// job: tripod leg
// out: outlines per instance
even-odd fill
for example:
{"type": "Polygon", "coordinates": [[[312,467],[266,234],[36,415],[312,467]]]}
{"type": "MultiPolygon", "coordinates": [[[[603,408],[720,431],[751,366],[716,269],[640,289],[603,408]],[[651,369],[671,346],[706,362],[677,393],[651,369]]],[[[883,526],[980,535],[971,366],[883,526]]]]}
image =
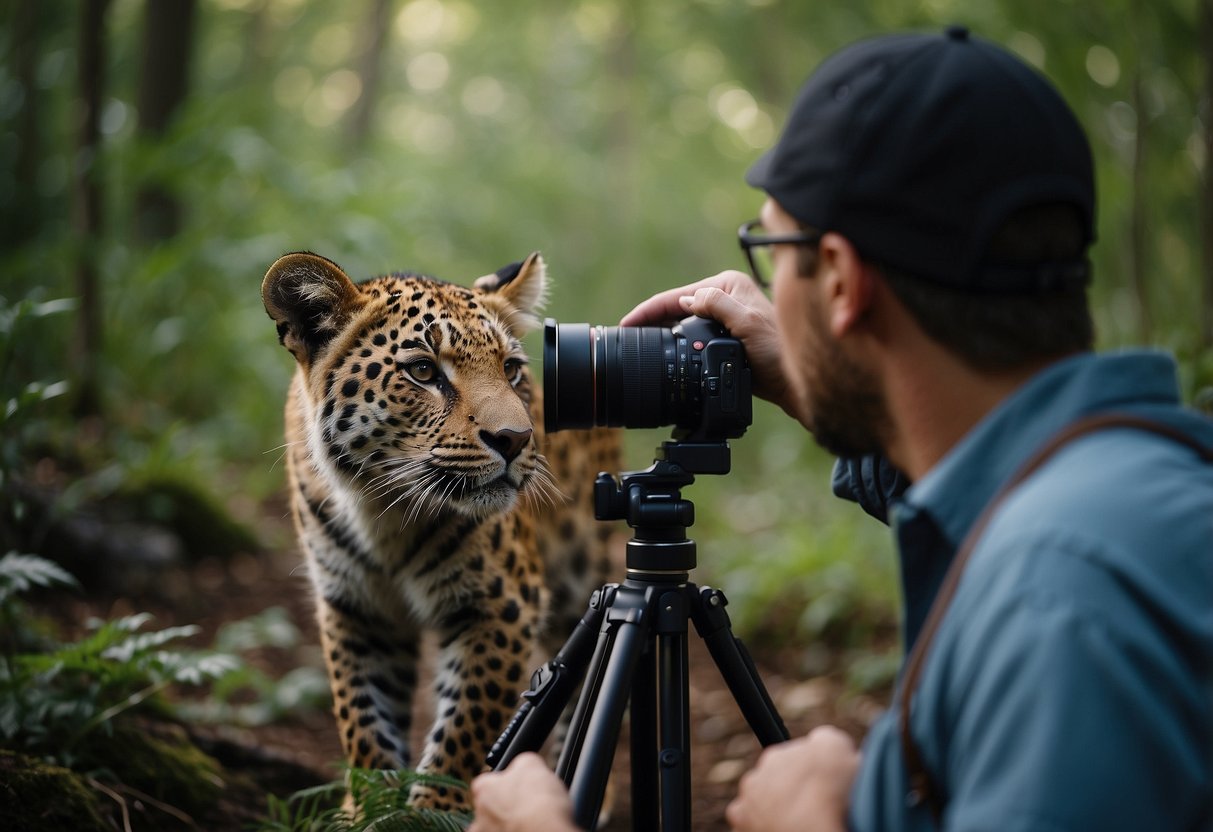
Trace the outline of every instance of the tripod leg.
{"type": "Polygon", "coordinates": [[[691,607],[691,617],[713,660],[754,733],[763,747],[789,739],[788,732],[759,676],[751,658],[741,642],[732,633],[730,620],[725,610],[727,600],[722,591],[686,584],[686,594],[691,607]]]}
{"type": "Polygon", "coordinates": [[[691,816],[689,683],[686,602],[681,592],[668,592],[661,597],[657,614],[660,724],[660,769],[662,829],[671,832],[690,829],[691,816]]]}
{"type": "Polygon", "coordinates": [[[630,738],[632,830],[636,832],[657,832],[661,829],[660,816],[656,810],[660,802],[660,778],[656,740],[658,734],[657,685],[657,651],[655,647],[645,650],[639,658],[633,683],[630,704],[630,738]]]}
{"type": "Polygon", "coordinates": [[[575,822],[584,829],[593,829],[600,809],[623,717],[631,690],[638,660],[644,649],[648,634],[641,610],[633,609],[621,619],[588,726],[580,757],[570,783],[575,822]]]}
{"type": "Polygon", "coordinates": [[[581,755],[590,717],[595,707],[614,639],[615,632],[604,626],[598,636],[592,658],[565,739],[556,768],[556,774],[569,786],[581,755]]]}
{"type": "Polygon", "coordinates": [[[584,616],[554,658],[533,673],[529,690],[521,695],[522,702],[511,720],[488,754],[486,764],[496,770],[503,770],[520,752],[538,750],[549,735],[570,700],[578,682],[585,673],[604,614],[605,606],[601,600],[608,590],[604,588],[595,594],[584,616]]]}

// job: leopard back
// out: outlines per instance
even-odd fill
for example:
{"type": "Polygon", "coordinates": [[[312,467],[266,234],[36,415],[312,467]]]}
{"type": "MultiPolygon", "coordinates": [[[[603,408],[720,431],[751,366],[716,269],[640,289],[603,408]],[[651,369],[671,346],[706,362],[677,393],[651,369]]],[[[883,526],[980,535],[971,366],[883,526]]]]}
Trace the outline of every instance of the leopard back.
{"type": "MultiPolygon", "coordinates": [[[[480,771],[486,752],[512,713],[536,657],[560,644],[595,588],[609,578],[609,527],[593,520],[592,483],[597,470],[618,470],[618,436],[610,430],[543,435],[540,390],[534,383],[520,339],[536,322],[546,287],[546,267],[538,253],[466,287],[415,274],[393,274],[356,285],[334,262],[302,251],[275,261],[263,283],[263,302],[297,365],[286,405],[287,464],[293,520],[308,567],[341,739],[348,762],[359,767],[410,767],[409,739],[422,633],[434,632],[439,647],[432,672],[435,714],[416,768],[468,780],[480,771]]],[[[467,804],[462,789],[414,790],[414,801],[453,809],[467,804]]]]}

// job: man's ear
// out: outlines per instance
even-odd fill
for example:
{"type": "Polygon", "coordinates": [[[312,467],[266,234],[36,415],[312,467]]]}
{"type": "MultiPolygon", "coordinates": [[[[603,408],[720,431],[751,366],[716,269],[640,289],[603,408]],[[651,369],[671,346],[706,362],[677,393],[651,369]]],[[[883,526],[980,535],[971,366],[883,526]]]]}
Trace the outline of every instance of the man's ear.
{"type": "Polygon", "coordinates": [[[827,311],[827,321],[833,336],[838,339],[850,333],[867,314],[872,304],[875,288],[875,277],[869,264],[865,263],[852,243],[845,237],[836,233],[828,233],[823,236],[819,246],[819,253],[823,267],[819,275],[823,281],[822,288],[827,311]]]}
{"type": "Polygon", "coordinates": [[[307,364],[336,335],[362,304],[358,289],[340,267],[326,258],[307,252],[295,252],[280,257],[269,269],[262,283],[262,297],[266,311],[276,323],[280,341],[295,357],[300,364],[307,364]]]}
{"type": "Polygon", "coordinates": [[[498,314],[515,335],[520,335],[539,326],[542,321],[539,316],[546,301],[547,293],[546,265],[540,253],[534,252],[522,261],[510,264],[492,274],[483,276],[475,281],[475,287],[487,293],[486,301],[498,314]]]}

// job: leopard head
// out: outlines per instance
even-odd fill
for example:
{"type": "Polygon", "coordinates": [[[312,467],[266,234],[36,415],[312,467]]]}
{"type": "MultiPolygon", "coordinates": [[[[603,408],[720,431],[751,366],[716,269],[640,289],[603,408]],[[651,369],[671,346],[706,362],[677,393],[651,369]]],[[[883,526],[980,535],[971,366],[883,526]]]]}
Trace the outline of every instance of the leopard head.
{"type": "Polygon", "coordinates": [[[482,279],[472,289],[416,274],[395,274],[356,284],[333,262],[314,254],[301,252],[284,255],[271,266],[261,286],[265,308],[277,326],[280,342],[296,357],[298,376],[288,417],[288,432],[306,440],[313,467],[324,477],[350,491],[376,512],[401,511],[407,519],[452,510],[477,518],[510,509],[521,495],[539,497],[556,490],[537,447],[529,408],[533,384],[519,337],[536,323],[547,283],[544,261],[538,253],[482,279]]]}

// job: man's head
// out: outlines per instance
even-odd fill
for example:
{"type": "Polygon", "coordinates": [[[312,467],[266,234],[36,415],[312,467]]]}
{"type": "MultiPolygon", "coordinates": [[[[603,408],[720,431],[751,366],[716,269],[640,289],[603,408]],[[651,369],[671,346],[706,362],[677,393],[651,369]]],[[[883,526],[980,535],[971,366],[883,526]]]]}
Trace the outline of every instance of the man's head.
{"type": "MultiPolygon", "coordinates": [[[[778,145],[752,168],[746,180],[770,194],[762,219],[768,233],[808,229],[820,233],[832,259],[843,253],[855,268],[887,289],[921,331],[965,365],[980,371],[1013,371],[1091,347],[1093,336],[1085,289],[1088,277],[1087,247],[1093,239],[1094,195],[1090,149],[1076,119],[1052,86],[1033,69],[1001,49],[954,27],[941,35],[894,35],[861,42],[826,60],[803,87],[778,145]]],[[[786,281],[788,274],[815,275],[820,252],[815,246],[775,246],[785,280],[775,284],[789,376],[802,375],[799,394],[818,440],[837,453],[851,454],[882,449],[890,421],[880,381],[863,360],[832,340],[842,330],[805,279],[786,281]]]]}

